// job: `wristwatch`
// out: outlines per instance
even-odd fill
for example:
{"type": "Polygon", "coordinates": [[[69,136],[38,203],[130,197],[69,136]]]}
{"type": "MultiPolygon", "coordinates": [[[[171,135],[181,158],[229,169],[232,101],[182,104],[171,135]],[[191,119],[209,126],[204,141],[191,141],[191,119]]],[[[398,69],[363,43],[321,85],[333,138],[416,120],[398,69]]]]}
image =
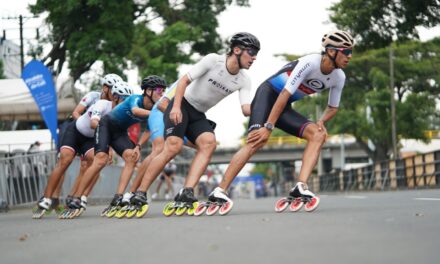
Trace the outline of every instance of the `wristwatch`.
{"type": "Polygon", "coordinates": [[[266,122],[265,124],[264,122],[264,127],[270,131],[272,131],[274,129],[274,125],[272,123],[266,122]]]}

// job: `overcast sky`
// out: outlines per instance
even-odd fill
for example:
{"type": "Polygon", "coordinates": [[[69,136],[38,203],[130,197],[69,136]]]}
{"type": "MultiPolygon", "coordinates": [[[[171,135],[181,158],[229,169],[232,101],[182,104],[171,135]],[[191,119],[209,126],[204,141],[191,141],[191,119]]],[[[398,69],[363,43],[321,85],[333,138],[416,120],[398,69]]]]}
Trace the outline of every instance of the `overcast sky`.
{"type": "MultiPolygon", "coordinates": [[[[285,0],[273,0],[269,1],[255,0],[250,0],[251,8],[246,8],[233,6],[220,15],[218,33],[225,38],[230,36],[239,31],[246,31],[258,36],[262,48],[256,61],[248,72],[252,81],[252,95],[254,94],[259,84],[276,71],[287,62],[274,57],[275,54],[285,53],[298,54],[316,53],[320,52],[320,43],[322,35],[328,31],[335,29],[334,25],[328,22],[328,8],[336,1],[326,0],[301,1],[285,0]]],[[[216,135],[222,146],[231,146],[237,144],[244,129],[242,124],[246,119],[242,116],[237,93],[229,96],[207,112],[207,116],[217,123],[216,135]]],[[[4,4],[5,0],[1,0],[0,13],[1,17],[12,16],[21,14],[30,15],[26,8],[27,4],[36,2],[31,0],[19,0],[7,1],[7,5],[4,4]]],[[[17,20],[2,20],[0,29],[7,29],[8,38],[18,38],[18,31],[10,28],[18,28],[17,20]]],[[[440,35],[440,28],[438,27],[433,30],[420,30],[422,41],[440,35]]],[[[34,25],[39,25],[37,19],[29,19],[24,26],[29,28],[24,32],[30,37],[34,36],[34,25]]],[[[186,72],[187,67],[182,67],[182,74],[186,72]]],[[[135,82],[135,78],[130,78],[129,82],[135,82]]]]}

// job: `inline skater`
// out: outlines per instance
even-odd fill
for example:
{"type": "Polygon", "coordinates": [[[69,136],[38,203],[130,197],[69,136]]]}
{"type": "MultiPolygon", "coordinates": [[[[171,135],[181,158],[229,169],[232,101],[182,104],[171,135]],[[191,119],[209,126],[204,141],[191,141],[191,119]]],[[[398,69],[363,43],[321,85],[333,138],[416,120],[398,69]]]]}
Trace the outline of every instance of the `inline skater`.
{"type": "MultiPolygon", "coordinates": [[[[81,206],[79,197],[84,193],[88,184],[98,172],[102,171],[108,160],[109,145],[113,148],[115,152],[124,159],[125,164],[120,176],[118,190],[110,204],[101,214],[111,217],[119,210],[122,200],[122,196],[134,170],[136,164],[140,156],[140,152],[141,146],[132,142],[128,137],[127,130],[133,124],[146,120],[155,102],[160,99],[166,86],[165,80],[158,76],[153,75],[146,78],[150,80],[147,85],[141,87],[143,91],[143,95],[132,95],[126,99],[123,103],[114,108],[111,112],[100,121],[95,136],[95,157],[92,164],[85,173],[81,181],[72,201],[71,208],[79,210],[81,206]]],[[[145,214],[148,207],[143,207],[144,211],[138,211],[145,214]]]]}
{"type": "Polygon", "coordinates": [[[251,84],[249,78],[243,69],[249,69],[255,60],[260,47],[258,39],[250,33],[242,32],[234,35],[231,39],[229,53],[225,55],[209,54],[200,61],[185,75],[178,81],[175,95],[168,106],[164,114],[165,130],[165,143],[163,151],[153,159],[143,177],[142,182],[132,200],[146,201],[146,192],[168,162],[180,152],[184,143],[184,135],[191,142],[196,145],[196,154],[192,162],[183,188],[177,194],[173,205],[168,204],[164,209],[164,215],[171,215],[175,210],[177,214],[182,214],[189,208],[189,214],[193,214],[197,200],[194,196],[193,189],[207,166],[216,147],[216,141],[214,133],[215,123],[206,118],[205,112],[215,105],[224,98],[238,90],[243,114],[248,117],[250,113],[250,96],[251,84]]]}
{"type": "MultiPolygon", "coordinates": [[[[290,190],[288,198],[284,198],[277,202],[275,211],[283,211],[290,203],[292,211],[299,210],[306,202],[305,211],[314,211],[319,204],[319,198],[307,188],[307,181],[318,159],[322,146],[326,140],[327,134],[325,123],[334,117],[338,110],[341,96],[345,81],[345,75],[343,70],[348,64],[352,56],[353,40],[350,34],[344,31],[336,30],[324,35],[322,39],[323,53],[307,55],[287,64],[276,73],[270,77],[260,85],[253,100],[248,132],[247,142],[233,157],[220,184],[209,196],[209,200],[213,201],[220,200],[231,205],[224,209],[222,215],[232,209],[232,202],[226,192],[233,180],[253,154],[266,143],[274,127],[278,128],[290,134],[308,140],[304,153],[300,172],[297,184],[290,190]],[[317,122],[313,122],[291,108],[290,104],[312,94],[323,92],[325,90],[329,90],[328,106],[317,122]]],[[[207,215],[214,214],[218,207],[212,207],[207,210],[207,215]]]]}
{"type": "MultiPolygon", "coordinates": [[[[95,91],[91,91],[86,94],[80,101],[73,111],[71,117],[70,117],[60,125],[59,134],[59,143],[61,142],[64,132],[65,128],[72,122],[78,119],[86,110],[100,99],[105,100],[112,101],[112,94],[111,89],[114,84],[118,82],[122,82],[122,79],[119,75],[112,73],[105,75],[101,80],[101,85],[102,87],[101,92],[95,91]]],[[[53,195],[54,195],[53,202],[51,208],[59,204],[59,198],[61,190],[62,184],[64,181],[64,174],[63,174],[55,191],[53,195]]],[[[88,164],[81,156],[80,158],[80,169],[79,174],[74,183],[74,187],[78,185],[79,181],[87,168],[88,164]]],[[[70,201],[72,197],[72,192],[66,198],[66,206],[70,201]]],[[[87,202],[86,197],[82,197],[82,201],[85,205],[87,202]]],[[[59,152],[61,146],[59,145],[57,148],[59,152]]],[[[92,183],[89,189],[94,185],[92,183]]]]}
{"type": "Polygon", "coordinates": [[[118,89],[119,82],[112,87],[112,93],[111,97],[114,101],[103,100],[99,100],[94,104],[88,108],[86,112],[76,120],[74,122],[70,122],[65,130],[62,139],[60,150],[60,157],[50,177],[42,200],[38,204],[38,209],[33,215],[34,218],[40,218],[45,212],[45,211],[50,209],[52,202],[51,198],[53,195],[55,187],[59,185],[63,175],[72,162],[78,152],[89,165],[93,160],[93,147],[94,141],[93,139],[95,127],[96,128],[101,117],[110,112],[112,106],[118,103],[120,98],[125,95],[124,92],[118,89]]]}

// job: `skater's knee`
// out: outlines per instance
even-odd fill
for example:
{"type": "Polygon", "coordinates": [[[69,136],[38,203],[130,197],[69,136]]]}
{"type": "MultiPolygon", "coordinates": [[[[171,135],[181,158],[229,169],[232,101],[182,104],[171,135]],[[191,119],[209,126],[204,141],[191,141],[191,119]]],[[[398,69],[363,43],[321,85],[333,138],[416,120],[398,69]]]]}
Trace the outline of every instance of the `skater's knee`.
{"type": "Polygon", "coordinates": [[[168,153],[173,156],[178,154],[180,151],[183,145],[183,142],[181,138],[175,137],[172,136],[172,137],[167,138],[165,147],[163,151],[167,152],[168,153]]]}
{"type": "Polygon", "coordinates": [[[217,144],[214,134],[210,133],[204,133],[198,137],[196,141],[196,142],[198,149],[203,151],[210,152],[210,153],[215,151],[217,144]]]}

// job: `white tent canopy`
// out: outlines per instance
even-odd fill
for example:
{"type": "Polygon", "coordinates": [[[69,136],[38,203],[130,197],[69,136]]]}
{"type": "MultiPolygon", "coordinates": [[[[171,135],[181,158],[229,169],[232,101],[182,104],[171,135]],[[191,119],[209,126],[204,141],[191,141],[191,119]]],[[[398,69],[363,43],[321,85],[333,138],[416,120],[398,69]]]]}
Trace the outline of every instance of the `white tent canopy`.
{"type": "MultiPolygon", "coordinates": [[[[35,102],[25,83],[22,79],[4,79],[0,81],[0,120],[42,120],[38,107],[35,102]]],[[[58,119],[62,120],[72,112],[76,104],[72,98],[67,98],[65,99],[58,99],[58,119]]]]}

